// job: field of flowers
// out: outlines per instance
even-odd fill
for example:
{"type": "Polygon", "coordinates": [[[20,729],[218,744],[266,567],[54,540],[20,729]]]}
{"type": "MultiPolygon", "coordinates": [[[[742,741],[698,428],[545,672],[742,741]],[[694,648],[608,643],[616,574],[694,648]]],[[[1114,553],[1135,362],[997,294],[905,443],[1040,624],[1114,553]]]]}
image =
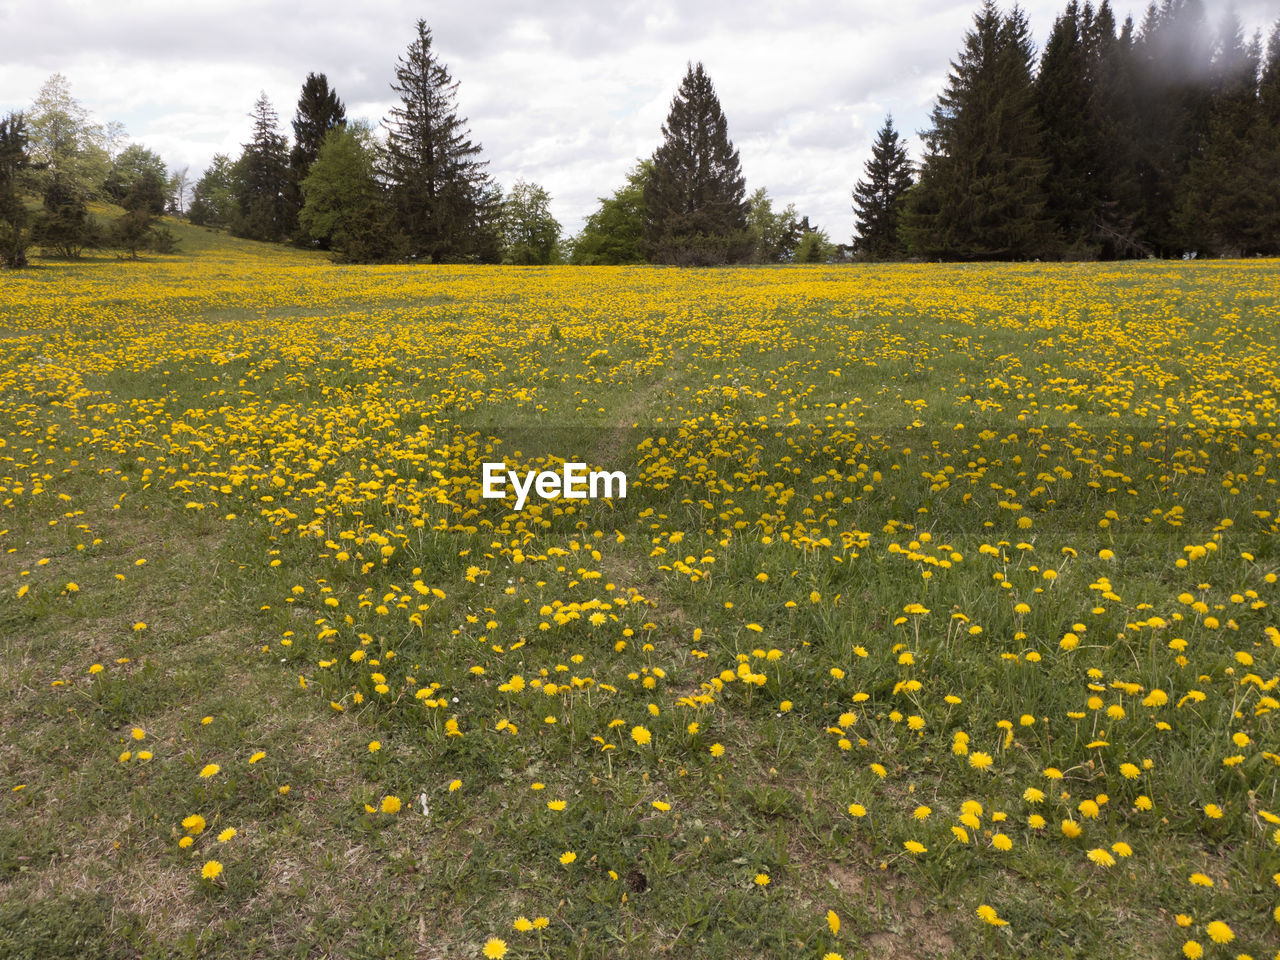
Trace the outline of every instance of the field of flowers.
{"type": "Polygon", "coordinates": [[[194,257],[59,265],[0,277],[0,787],[0,956],[593,957],[1269,957],[1280,951],[1280,588],[1280,265],[1273,261],[1178,264],[834,267],[723,270],[338,267],[307,254],[221,240],[194,257]],[[512,502],[481,498],[481,462],[526,469],[576,460],[629,475],[626,499],[512,502]]]}

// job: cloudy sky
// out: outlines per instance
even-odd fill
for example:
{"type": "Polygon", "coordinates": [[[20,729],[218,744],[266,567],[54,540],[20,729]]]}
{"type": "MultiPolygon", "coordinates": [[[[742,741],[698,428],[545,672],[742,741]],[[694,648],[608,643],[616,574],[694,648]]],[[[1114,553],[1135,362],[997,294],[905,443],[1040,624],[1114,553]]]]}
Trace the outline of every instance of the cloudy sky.
{"type": "MultiPolygon", "coordinates": [[[[977,0],[852,0],[627,2],[477,0],[432,5],[401,0],[283,2],[279,0],[119,0],[0,0],[0,30],[7,58],[0,65],[0,113],[27,107],[48,75],[60,71],[99,121],[123,121],[132,139],[158,151],[170,165],[200,171],[216,151],[236,155],[248,134],[248,113],[260,90],[271,97],[286,129],[307,71],[324,72],[347,105],[348,116],[379,122],[389,111],[394,64],[412,38],[415,19],[423,17],[433,30],[435,50],[459,82],[458,103],[500,184],[520,177],[543,184],[553,195],[553,210],[569,232],[575,232],[601,196],[613,192],[638,157],[650,155],[687,62],[701,60],[716,85],[750,190],[763,185],[780,205],[790,202],[841,241],[853,231],[849,196],[886,112],[905,133],[921,129],[978,5],[977,0]]],[[[1065,0],[1024,0],[1037,40],[1041,45],[1065,0]]],[[[1235,0],[1234,7],[1250,33],[1276,17],[1275,0],[1235,0]]],[[[1141,19],[1141,4],[1115,0],[1117,13],[1141,19]]],[[[1225,0],[1204,0],[1215,22],[1226,8],[1225,0]]]]}

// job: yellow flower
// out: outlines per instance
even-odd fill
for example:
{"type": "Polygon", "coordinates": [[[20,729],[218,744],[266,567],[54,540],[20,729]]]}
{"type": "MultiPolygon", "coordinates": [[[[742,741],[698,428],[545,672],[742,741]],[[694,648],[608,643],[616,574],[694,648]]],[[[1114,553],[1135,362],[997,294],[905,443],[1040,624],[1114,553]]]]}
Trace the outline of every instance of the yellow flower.
{"type": "Polygon", "coordinates": [[[757,886],[764,887],[768,885],[771,881],[770,876],[766,873],[760,872],[755,875],[754,882],[757,886]]]}
{"type": "Polygon", "coordinates": [[[1115,865],[1115,859],[1109,852],[1101,848],[1094,848],[1087,852],[1087,858],[1095,864],[1105,868],[1109,868],[1115,865]]]}
{"type": "Polygon", "coordinates": [[[861,804],[855,803],[851,803],[848,807],[848,812],[852,817],[861,818],[867,816],[867,811],[861,804]]]}
{"type": "Polygon", "coordinates": [[[1187,960],[1199,960],[1203,955],[1203,948],[1196,940],[1187,940],[1183,946],[1182,951],[1187,960]]]}
{"type": "Polygon", "coordinates": [[[916,807],[912,814],[913,818],[918,821],[923,821],[928,819],[932,811],[928,806],[922,805],[916,807]]]}
{"type": "Polygon", "coordinates": [[[717,758],[723,756],[725,752],[725,749],[721,743],[715,743],[710,746],[709,751],[712,756],[717,758]]]}
{"type": "Polygon", "coordinates": [[[257,763],[264,759],[266,755],[264,751],[258,751],[251,755],[248,761],[249,764],[252,765],[257,763]]]}
{"type": "Polygon", "coordinates": [[[193,837],[189,836],[184,836],[178,841],[180,848],[185,849],[191,847],[194,843],[193,837]]]}
{"type": "Polygon", "coordinates": [[[828,910],[826,917],[829,929],[833,936],[838,936],[840,928],[840,919],[834,910],[828,910]]]}
{"type": "Polygon", "coordinates": [[[646,727],[637,725],[632,728],[631,732],[631,736],[635,743],[640,746],[644,746],[650,744],[652,739],[652,734],[646,727]]]}
{"type": "Polygon", "coordinates": [[[1064,819],[1061,824],[1061,832],[1068,838],[1075,838],[1080,836],[1083,831],[1079,823],[1069,819],[1064,819]]]}
{"type": "Polygon", "coordinates": [[[1206,927],[1206,932],[1210,938],[1215,944],[1223,944],[1228,943],[1235,939],[1235,934],[1225,922],[1221,921],[1212,921],[1206,927]]]}
{"type": "Polygon", "coordinates": [[[462,788],[462,781],[459,779],[453,779],[448,785],[448,792],[455,792],[462,788]]]}
{"type": "Polygon", "coordinates": [[[207,779],[217,775],[220,771],[220,767],[218,764],[210,763],[205,766],[199,773],[199,777],[207,779]]]}
{"type": "Polygon", "coordinates": [[[521,915],[513,922],[513,928],[519,932],[528,932],[534,929],[534,924],[526,917],[521,915]]]}
{"type": "Polygon", "coordinates": [[[567,807],[567,802],[562,800],[554,800],[546,802],[547,807],[551,810],[557,812],[563,811],[567,807]]]}
{"type": "Polygon", "coordinates": [[[399,813],[402,808],[402,802],[400,798],[394,795],[386,795],[381,802],[381,812],[394,815],[399,813]]]}
{"type": "Polygon", "coordinates": [[[563,865],[569,865],[576,861],[577,857],[576,853],[572,851],[566,851],[560,855],[559,862],[563,865]]]}
{"type": "Polygon", "coordinates": [[[1003,852],[1011,850],[1013,845],[1012,840],[1006,835],[1002,833],[996,833],[992,838],[992,845],[997,849],[1003,852]]]}
{"type": "Polygon", "coordinates": [[[661,801],[652,801],[652,807],[660,812],[668,812],[671,808],[671,804],[661,801]]]}
{"type": "Polygon", "coordinates": [[[369,752],[374,753],[379,752],[382,748],[382,744],[377,740],[373,740],[368,744],[368,748],[369,752]]]}
{"type": "Polygon", "coordinates": [[[994,908],[986,904],[980,904],[976,911],[979,918],[985,923],[990,925],[999,927],[1008,925],[1008,922],[1000,918],[994,908]]]}
{"type": "Polygon", "coordinates": [[[993,759],[989,754],[979,751],[975,751],[969,754],[969,763],[973,768],[985,771],[991,767],[993,763],[993,759]]]}
{"type": "Polygon", "coordinates": [[[206,822],[204,818],[197,814],[192,814],[183,819],[182,824],[183,828],[193,835],[199,835],[206,827],[206,822]]]}
{"type": "Polygon", "coordinates": [[[482,953],[489,960],[500,960],[505,956],[508,951],[507,943],[503,940],[495,937],[491,937],[485,942],[482,953]]]}
{"type": "Polygon", "coordinates": [[[1196,872],[1190,875],[1189,880],[1190,884],[1197,886],[1210,887],[1214,886],[1214,881],[1208,876],[1200,872],[1196,872]]]}
{"type": "Polygon", "coordinates": [[[234,828],[229,827],[221,831],[216,838],[219,843],[227,842],[236,836],[238,831],[234,828]]]}
{"type": "Polygon", "coordinates": [[[927,847],[915,840],[908,840],[903,843],[904,848],[910,853],[918,855],[927,852],[927,847]]]}
{"type": "Polygon", "coordinates": [[[218,860],[210,860],[205,863],[202,868],[201,873],[202,878],[209,880],[215,880],[223,871],[223,866],[218,860]]]}

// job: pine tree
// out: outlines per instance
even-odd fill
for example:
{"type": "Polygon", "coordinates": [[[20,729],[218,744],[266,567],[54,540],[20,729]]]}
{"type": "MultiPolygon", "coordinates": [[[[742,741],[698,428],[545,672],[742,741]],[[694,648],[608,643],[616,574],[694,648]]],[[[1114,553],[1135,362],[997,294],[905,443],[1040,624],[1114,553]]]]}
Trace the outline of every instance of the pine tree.
{"type": "Polygon", "coordinates": [[[650,260],[669,264],[704,265],[731,262],[748,254],[750,241],[746,221],[745,184],[738,155],[727,135],[727,121],[708,75],[700,62],[689,66],[662,128],[664,140],[653,156],[653,171],[644,193],[644,250],[650,260]]]}
{"type": "Polygon", "coordinates": [[[278,130],[278,117],[264,91],[256,102],[252,113],[253,131],[251,141],[244,146],[242,155],[235,168],[235,192],[238,210],[231,228],[237,235],[259,240],[278,241],[288,236],[295,226],[295,213],[287,196],[290,181],[288,162],[287,140],[278,130]]]}
{"type": "Polygon", "coordinates": [[[905,252],[899,233],[903,197],[912,184],[912,169],[905,147],[893,125],[892,117],[888,116],[878,134],[872,150],[872,157],[866,162],[864,178],[856,185],[853,195],[857,234],[853,243],[858,253],[867,258],[877,260],[900,258],[905,252]]]}
{"type": "Polygon", "coordinates": [[[21,113],[10,113],[0,121],[0,265],[15,269],[27,266],[27,251],[30,241],[30,217],[26,208],[25,195],[29,188],[32,164],[29,149],[29,141],[24,118],[21,113]]]}
{"type": "Polygon", "coordinates": [[[1234,256],[1259,250],[1267,238],[1257,232],[1257,198],[1266,186],[1257,176],[1258,158],[1250,151],[1250,141],[1260,117],[1257,83],[1261,54],[1259,37],[1246,46],[1237,16],[1229,11],[1219,30],[1211,63],[1211,102],[1207,137],[1201,154],[1190,159],[1188,172],[1182,182],[1176,223],[1187,246],[1199,251],[1234,256]]]}
{"type": "Polygon", "coordinates": [[[1092,152],[1089,63],[1084,28],[1092,19],[1091,7],[1082,13],[1076,0],[1071,0],[1064,12],[1057,18],[1041,59],[1036,85],[1037,110],[1045,133],[1044,147],[1049,166],[1046,182],[1046,214],[1053,223],[1056,238],[1064,252],[1083,253],[1091,249],[1094,232],[1096,170],[1092,152]]]}
{"type": "Polygon", "coordinates": [[[345,126],[346,121],[345,106],[330,87],[324,74],[309,73],[302,87],[292,123],[294,142],[290,155],[290,180],[288,192],[288,201],[295,211],[300,211],[303,202],[301,185],[316,160],[327,133],[334,128],[345,126]]]}
{"type": "Polygon", "coordinates": [[[1211,73],[1213,30],[1207,25],[1201,0],[1165,0],[1160,7],[1149,7],[1132,49],[1134,110],[1130,132],[1134,147],[1134,165],[1128,175],[1132,186],[1130,200],[1136,233],[1157,256],[1181,255],[1189,241],[1177,223],[1177,189],[1208,136],[1211,95],[1204,81],[1211,73]]]}
{"type": "Polygon", "coordinates": [[[1252,161],[1251,172],[1257,188],[1253,201],[1255,211],[1254,230],[1260,239],[1256,251],[1273,256],[1280,254],[1280,20],[1277,20],[1269,37],[1258,86],[1258,108],[1254,127],[1250,137],[1248,154],[1252,161]]]}
{"type": "Polygon", "coordinates": [[[345,106],[328,84],[325,74],[309,73],[302,87],[292,125],[294,136],[294,143],[290,156],[290,166],[295,172],[299,181],[305,177],[318,155],[327,133],[334,128],[344,126],[346,122],[345,106]]]}
{"type": "Polygon", "coordinates": [[[458,116],[455,100],[458,85],[432,50],[432,33],[423,20],[417,20],[415,37],[404,56],[399,57],[392,89],[400,95],[400,103],[392,109],[388,122],[387,173],[397,225],[408,241],[410,255],[431,262],[494,258],[498,251],[496,224],[499,195],[485,172],[486,163],[478,159],[482,148],[471,140],[466,119],[458,116]]]}
{"type": "Polygon", "coordinates": [[[1049,224],[1044,215],[1045,198],[1043,182],[1047,166],[1042,150],[1040,125],[1036,115],[1032,74],[1033,52],[1028,23],[1018,7],[1002,18],[991,0],[985,0],[932,114],[933,127],[925,133],[926,156],[918,185],[910,192],[903,229],[909,250],[919,255],[955,259],[1013,259],[1039,256],[1047,249],[1049,224]]]}

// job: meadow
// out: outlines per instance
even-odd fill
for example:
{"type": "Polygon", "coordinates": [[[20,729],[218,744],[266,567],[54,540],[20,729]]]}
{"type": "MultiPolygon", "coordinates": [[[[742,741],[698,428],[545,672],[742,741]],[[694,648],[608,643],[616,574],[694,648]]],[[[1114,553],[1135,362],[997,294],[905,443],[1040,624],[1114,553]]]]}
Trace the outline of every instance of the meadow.
{"type": "Polygon", "coordinates": [[[1280,425],[1280,262],[855,266],[739,269],[355,267],[185,228],[182,254],[139,262],[52,263],[0,282],[0,957],[1016,957],[1274,957],[1280,949],[1280,616],[1280,425]],[[480,497],[481,462],[547,470],[571,459],[628,474],[626,499],[505,503],[480,497]]]}

